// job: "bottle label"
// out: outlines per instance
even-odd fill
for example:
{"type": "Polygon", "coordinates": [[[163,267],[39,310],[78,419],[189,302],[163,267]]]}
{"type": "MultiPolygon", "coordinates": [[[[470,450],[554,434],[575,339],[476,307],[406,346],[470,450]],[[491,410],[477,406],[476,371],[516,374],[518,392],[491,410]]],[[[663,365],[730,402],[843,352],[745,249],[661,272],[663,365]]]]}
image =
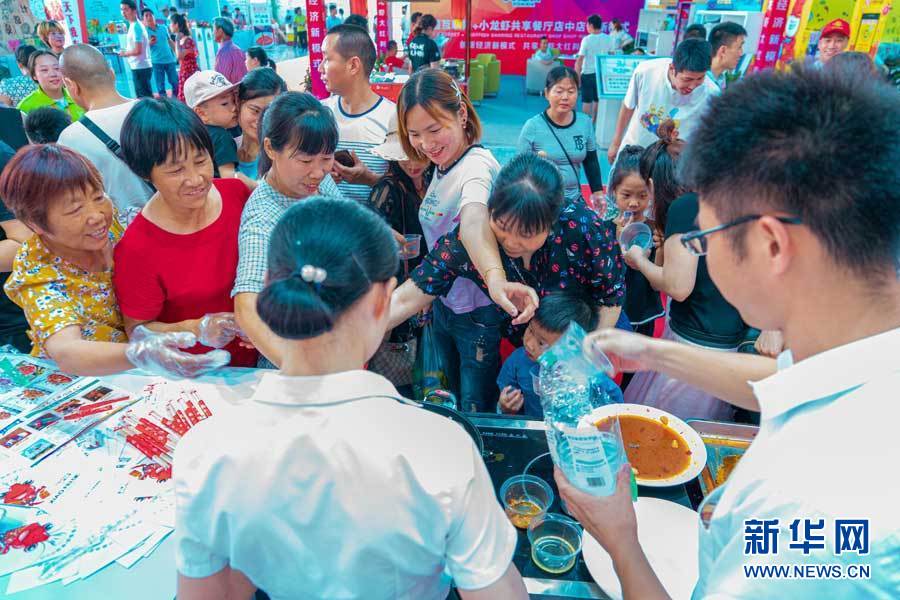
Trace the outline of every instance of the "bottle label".
{"type": "Polygon", "coordinates": [[[567,440],[571,456],[570,465],[573,473],[566,473],[574,485],[587,493],[598,496],[608,496],[615,492],[617,471],[619,466],[618,442],[613,434],[601,432],[593,428],[566,428],[563,432],[567,440]]]}

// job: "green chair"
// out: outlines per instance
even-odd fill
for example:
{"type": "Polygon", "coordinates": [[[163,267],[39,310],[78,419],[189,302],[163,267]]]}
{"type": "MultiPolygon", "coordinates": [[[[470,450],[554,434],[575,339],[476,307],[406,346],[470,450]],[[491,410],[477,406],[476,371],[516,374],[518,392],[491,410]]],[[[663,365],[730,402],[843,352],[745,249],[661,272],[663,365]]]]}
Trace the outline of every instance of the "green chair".
{"type": "Polygon", "coordinates": [[[550,47],[550,51],[553,56],[555,60],[560,66],[564,66],[564,62],[559,58],[560,54],[560,52],[559,48],[554,47],[550,47]]]}
{"type": "Polygon", "coordinates": [[[470,101],[474,104],[480,104],[484,97],[485,78],[483,65],[475,61],[470,62],[469,78],[467,83],[468,87],[468,94],[470,101]]]}
{"type": "Polygon", "coordinates": [[[481,53],[475,56],[475,61],[485,66],[492,61],[497,60],[495,54],[489,53],[481,53]]]}
{"type": "Polygon", "coordinates": [[[495,96],[498,94],[500,85],[501,63],[494,54],[480,54],[476,56],[475,60],[484,66],[485,73],[484,92],[485,96],[495,96]]]}

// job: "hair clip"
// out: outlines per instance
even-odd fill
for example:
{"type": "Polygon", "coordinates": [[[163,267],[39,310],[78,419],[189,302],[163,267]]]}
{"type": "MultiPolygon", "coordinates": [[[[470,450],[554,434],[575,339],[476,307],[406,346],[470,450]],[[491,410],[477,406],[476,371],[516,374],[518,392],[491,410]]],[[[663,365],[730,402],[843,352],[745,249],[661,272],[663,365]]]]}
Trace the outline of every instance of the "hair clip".
{"type": "Polygon", "coordinates": [[[303,280],[308,283],[313,283],[318,285],[324,282],[327,277],[327,271],[321,268],[308,264],[302,267],[300,271],[300,275],[303,280]]]}
{"type": "Polygon", "coordinates": [[[451,84],[455,92],[457,99],[457,100],[461,101],[462,99],[462,93],[460,88],[455,80],[453,80],[451,84]]]}

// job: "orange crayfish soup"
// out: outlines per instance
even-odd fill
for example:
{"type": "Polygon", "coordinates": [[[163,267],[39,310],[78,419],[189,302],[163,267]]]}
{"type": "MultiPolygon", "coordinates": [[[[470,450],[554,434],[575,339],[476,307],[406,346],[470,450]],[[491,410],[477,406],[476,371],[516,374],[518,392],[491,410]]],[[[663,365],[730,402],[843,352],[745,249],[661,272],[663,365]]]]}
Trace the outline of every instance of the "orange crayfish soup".
{"type": "MultiPolygon", "coordinates": [[[[675,476],[684,471],[690,466],[692,453],[686,441],[675,431],[659,420],[636,415],[618,415],[618,419],[628,461],[636,473],[636,477],[643,480],[660,480],[675,476]]],[[[603,419],[597,422],[598,427],[609,419],[603,419]]]]}

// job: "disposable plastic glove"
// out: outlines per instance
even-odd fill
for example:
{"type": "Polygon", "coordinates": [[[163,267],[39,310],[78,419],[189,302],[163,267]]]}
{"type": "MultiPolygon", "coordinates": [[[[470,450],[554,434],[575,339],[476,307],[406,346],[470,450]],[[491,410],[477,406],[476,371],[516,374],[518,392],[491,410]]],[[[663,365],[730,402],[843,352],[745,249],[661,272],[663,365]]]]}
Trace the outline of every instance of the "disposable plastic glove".
{"type": "Polygon", "coordinates": [[[204,316],[201,320],[199,327],[199,342],[206,346],[216,348],[222,348],[231,343],[235,337],[243,335],[235,319],[234,313],[228,312],[222,312],[220,313],[211,313],[204,316]]]}
{"type": "Polygon", "coordinates": [[[126,357],[136,367],[159,375],[192,378],[197,377],[227,365],[230,361],[230,355],[227,351],[217,349],[204,354],[189,354],[179,349],[193,347],[197,342],[196,336],[190,332],[156,333],[143,326],[139,326],[134,329],[126,350],[126,357]]]}

